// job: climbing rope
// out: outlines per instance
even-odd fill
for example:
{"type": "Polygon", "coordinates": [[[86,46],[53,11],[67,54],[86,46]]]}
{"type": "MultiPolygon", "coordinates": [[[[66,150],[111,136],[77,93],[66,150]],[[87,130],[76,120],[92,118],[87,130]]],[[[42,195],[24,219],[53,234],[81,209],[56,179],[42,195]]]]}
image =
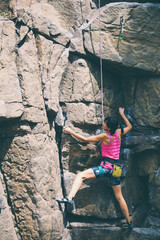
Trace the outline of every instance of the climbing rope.
{"type": "Polygon", "coordinates": [[[102,46],[101,41],[101,23],[100,10],[101,6],[100,5],[100,0],[99,1],[99,37],[100,53],[100,70],[101,86],[101,113],[102,125],[104,121],[104,109],[103,104],[104,106],[103,99],[103,79],[102,64],[102,53],[101,44],[102,46]]]}

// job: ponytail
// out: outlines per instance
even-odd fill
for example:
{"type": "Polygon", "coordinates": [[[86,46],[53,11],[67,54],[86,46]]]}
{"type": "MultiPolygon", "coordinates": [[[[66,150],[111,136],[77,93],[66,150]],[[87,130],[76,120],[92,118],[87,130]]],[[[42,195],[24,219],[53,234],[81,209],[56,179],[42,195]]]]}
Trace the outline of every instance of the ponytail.
{"type": "Polygon", "coordinates": [[[111,135],[114,135],[117,128],[115,129],[116,128],[112,128],[111,130],[110,128],[111,135]]]}
{"type": "Polygon", "coordinates": [[[121,131],[122,136],[124,132],[124,129],[122,125],[120,125],[121,131]]]}

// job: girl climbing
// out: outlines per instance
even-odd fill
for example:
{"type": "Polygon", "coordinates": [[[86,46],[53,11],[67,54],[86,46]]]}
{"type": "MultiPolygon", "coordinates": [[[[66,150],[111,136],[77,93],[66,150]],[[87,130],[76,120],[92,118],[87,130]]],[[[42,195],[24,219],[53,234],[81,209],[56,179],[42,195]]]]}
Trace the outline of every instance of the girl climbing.
{"type": "Polygon", "coordinates": [[[69,127],[65,127],[63,130],[64,133],[70,134],[74,137],[81,141],[88,142],[97,142],[101,141],[101,148],[102,160],[100,166],[91,168],[77,174],[74,182],[68,197],[66,197],[56,201],[60,203],[64,203],[73,204],[75,195],[80,188],[84,180],[97,178],[104,177],[108,178],[113,190],[115,196],[118,202],[126,220],[128,224],[129,229],[132,230],[134,226],[130,220],[128,208],[126,202],[123,197],[121,190],[120,177],[116,177],[112,176],[113,170],[113,164],[119,164],[119,158],[121,142],[121,136],[126,134],[132,129],[132,125],[126,117],[124,113],[124,108],[119,108],[119,112],[125,123],[126,127],[122,129],[118,129],[118,124],[117,120],[113,117],[108,117],[104,120],[103,124],[103,128],[104,132],[98,135],[88,137],[84,137],[72,131],[69,127]]]}

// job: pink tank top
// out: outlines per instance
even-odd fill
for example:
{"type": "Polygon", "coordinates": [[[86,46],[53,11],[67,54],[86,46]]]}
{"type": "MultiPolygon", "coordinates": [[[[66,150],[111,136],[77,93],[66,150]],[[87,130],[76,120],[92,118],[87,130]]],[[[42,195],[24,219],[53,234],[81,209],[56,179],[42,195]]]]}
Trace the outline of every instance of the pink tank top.
{"type": "Polygon", "coordinates": [[[101,153],[103,157],[106,157],[117,160],[119,159],[120,150],[121,142],[120,137],[117,131],[116,131],[114,135],[111,136],[109,133],[110,137],[110,141],[111,140],[110,144],[105,144],[101,143],[101,153]],[[112,139],[113,136],[113,141],[112,139]]]}

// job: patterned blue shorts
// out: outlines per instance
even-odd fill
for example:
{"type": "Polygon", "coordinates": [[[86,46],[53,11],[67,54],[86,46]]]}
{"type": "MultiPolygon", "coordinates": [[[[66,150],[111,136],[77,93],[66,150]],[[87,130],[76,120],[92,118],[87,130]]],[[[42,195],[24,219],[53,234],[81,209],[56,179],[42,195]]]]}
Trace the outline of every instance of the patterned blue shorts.
{"type": "Polygon", "coordinates": [[[112,169],[103,168],[102,166],[97,166],[99,167],[93,167],[92,169],[97,179],[98,178],[106,177],[109,181],[112,187],[113,186],[120,185],[120,177],[113,177],[112,174],[112,169]]]}

